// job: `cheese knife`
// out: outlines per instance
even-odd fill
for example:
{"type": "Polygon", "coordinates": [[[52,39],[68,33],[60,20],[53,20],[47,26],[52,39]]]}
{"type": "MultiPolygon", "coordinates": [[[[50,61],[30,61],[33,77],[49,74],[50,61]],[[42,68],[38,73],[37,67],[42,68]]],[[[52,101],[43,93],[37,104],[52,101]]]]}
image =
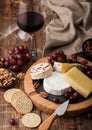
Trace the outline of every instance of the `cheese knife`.
{"type": "Polygon", "coordinates": [[[56,118],[57,116],[61,116],[64,115],[65,111],[66,112],[69,102],[69,100],[66,101],[59,106],[52,115],[39,126],[39,130],[48,130],[50,127],[52,123],[56,118]]]}

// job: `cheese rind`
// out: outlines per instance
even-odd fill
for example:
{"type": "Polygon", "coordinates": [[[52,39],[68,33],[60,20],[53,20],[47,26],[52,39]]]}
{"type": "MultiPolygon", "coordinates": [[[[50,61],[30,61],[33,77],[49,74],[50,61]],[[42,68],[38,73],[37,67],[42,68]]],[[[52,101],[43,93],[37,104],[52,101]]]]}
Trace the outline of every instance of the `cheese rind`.
{"type": "Polygon", "coordinates": [[[88,96],[92,91],[92,80],[78,69],[77,67],[74,67],[68,71],[64,76],[63,78],[66,82],[70,84],[70,86],[71,86],[85,98],[89,97],[88,96]]]}

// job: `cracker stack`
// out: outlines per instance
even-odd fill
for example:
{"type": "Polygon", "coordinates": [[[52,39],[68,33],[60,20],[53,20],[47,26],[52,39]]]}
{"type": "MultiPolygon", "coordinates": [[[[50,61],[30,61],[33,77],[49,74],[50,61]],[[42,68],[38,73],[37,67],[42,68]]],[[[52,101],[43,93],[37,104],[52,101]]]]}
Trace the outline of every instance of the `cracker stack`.
{"type": "Polygon", "coordinates": [[[7,102],[12,104],[12,105],[16,110],[18,113],[22,114],[26,114],[32,111],[33,105],[31,99],[29,99],[25,93],[21,90],[19,89],[14,88],[12,89],[7,90],[4,94],[4,98],[7,102]]]}

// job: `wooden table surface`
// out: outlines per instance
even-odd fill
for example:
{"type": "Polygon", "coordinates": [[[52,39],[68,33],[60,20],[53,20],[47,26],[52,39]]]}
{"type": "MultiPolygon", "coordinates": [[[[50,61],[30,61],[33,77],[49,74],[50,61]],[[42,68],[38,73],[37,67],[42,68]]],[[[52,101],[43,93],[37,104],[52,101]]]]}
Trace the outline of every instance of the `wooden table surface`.
{"type": "MultiPolygon", "coordinates": [[[[0,89],[0,130],[28,130],[30,129],[26,128],[22,125],[21,120],[22,115],[18,114],[14,108],[8,103],[4,100],[3,95],[5,91],[4,89],[0,89]],[[11,118],[15,118],[17,121],[17,125],[13,126],[12,127],[9,123],[9,121],[11,118]]],[[[57,117],[57,118],[53,123],[49,130],[84,130],[92,130],[92,119],[88,119],[87,117],[87,113],[84,113],[86,114],[80,116],[74,117],[65,117],[67,118],[61,117],[57,117]],[[70,125],[74,125],[76,127],[75,129],[71,128],[72,129],[67,128],[67,124],[69,123],[70,125]]],[[[1,32],[6,33],[4,32],[7,31],[8,27],[14,23],[14,26],[16,22],[16,18],[18,14],[18,0],[0,0],[0,31],[1,32]]],[[[3,41],[1,33],[0,34],[0,56],[2,57],[7,56],[7,54],[8,50],[16,44],[18,43],[18,45],[21,44],[25,45],[25,43],[20,41],[16,40],[18,38],[13,37],[14,35],[13,33],[8,36],[8,34],[6,40],[4,39],[3,41]]],[[[45,33],[44,31],[45,27],[42,28],[44,29],[42,29],[35,34],[35,40],[37,44],[37,46],[41,49],[43,48],[45,41],[45,33]]],[[[50,116],[45,113],[38,110],[34,107],[33,111],[41,116],[42,121],[46,120],[46,119],[50,116]]],[[[18,82],[12,87],[20,88],[20,89],[24,90],[24,80],[22,80],[18,82]]],[[[38,0],[34,0],[35,4],[37,4],[38,0]]],[[[34,130],[38,130],[38,126],[37,128],[32,129],[34,130]]],[[[48,20],[45,22],[48,22],[49,18],[45,19],[48,20]]],[[[27,46],[31,45],[28,42],[27,46]]],[[[27,67],[26,69],[28,69],[27,67]]],[[[26,73],[26,70],[25,71],[26,73]]]]}

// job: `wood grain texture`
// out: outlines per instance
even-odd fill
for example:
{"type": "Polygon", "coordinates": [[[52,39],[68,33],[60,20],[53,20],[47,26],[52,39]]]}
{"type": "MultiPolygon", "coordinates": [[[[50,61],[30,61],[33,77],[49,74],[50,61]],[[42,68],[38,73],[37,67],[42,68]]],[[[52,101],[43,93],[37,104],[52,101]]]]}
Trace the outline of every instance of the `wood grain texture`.
{"type": "MultiPolygon", "coordinates": [[[[3,89],[0,89],[0,130],[29,130],[28,128],[25,128],[21,122],[21,119],[22,115],[18,114],[16,111],[9,103],[5,102],[4,97],[3,99],[4,92],[7,90],[3,89]],[[10,125],[9,121],[12,117],[13,118],[17,121],[17,125],[13,126],[10,125]]],[[[92,130],[92,120],[90,120],[87,118],[87,114],[85,113],[86,114],[82,114],[82,116],[70,117],[72,118],[56,117],[58,118],[54,121],[49,130],[68,130],[66,126],[67,126],[67,122],[68,123],[72,124],[76,126],[76,130],[92,130]]],[[[12,18],[16,18],[16,17],[18,14],[18,4],[14,4],[17,0],[0,0],[0,32],[2,32],[2,30],[7,28],[7,27],[11,25],[12,21],[11,22],[12,18]],[[15,2],[14,3],[10,3],[13,2],[15,2]]],[[[0,57],[5,56],[7,56],[7,51],[15,45],[15,41],[13,40],[13,36],[11,33],[11,37],[10,35],[9,39],[6,39],[6,42],[4,42],[0,40],[0,57]]],[[[37,46],[42,49],[44,47],[45,39],[45,27],[39,31],[35,34],[35,41],[37,42],[37,46]]],[[[34,105],[34,108],[32,112],[36,113],[41,116],[42,122],[46,120],[49,116],[49,115],[42,111],[39,111],[34,105]]],[[[51,17],[51,11],[46,7],[44,7],[45,11],[46,11],[47,17],[45,19],[45,26],[50,21],[51,17]]],[[[11,86],[13,87],[21,89],[24,91],[24,80],[20,80],[22,81],[18,81],[15,86],[11,86]]],[[[24,43],[23,44],[21,40],[17,45],[25,45],[29,46],[29,44],[24,43]]],[[[39,0],[34,0],[34,3],[37,4],[39,0]]],[[[38,130],[38,126],[37,128],[31,129],[30,130],[38,130]]],[[[26,66],[25,71],[29,68],[27,67],[26,66]]],[[[55,104],[48,104],[53,106],[55,104]]],[[[33,88],[32,91],[34,91],[33,88]]],[[[34,92],[33,93],[34,95],[34,92]]]]}
{"type": "MultiPolygon", "coordinates": [[[[36,91],[34,88],[31,76],[30,75],[30,71],[32,66],[39,63],[44,62],[48,62],[47,59],[48,58],[43,58],[39,60],[30,67],[26,73],[26,75],[24,81],[24,86],[25,92],[29,95],[32,100],[34,104],[37,108],[38,109],[42,111],[47,113],[48,114],[52,114],[59,105],[60,104],[55,104],[55,103],[50,101],[46,99],[41,97],[36,91]]],[[[90,98],[89,98],[86,100],[82,102],[74,104],[70,104],[65,115],[66,116],[75,116],[83,114],[91,109],[92,109],[92,97],[90,98]]],[[[84,59],[79,57],[78,60],[79,61],[85,60],[84,59]]],[[[89,65],[92,65],[91,61],[90,63],[89,61],[89,65]]]]}

